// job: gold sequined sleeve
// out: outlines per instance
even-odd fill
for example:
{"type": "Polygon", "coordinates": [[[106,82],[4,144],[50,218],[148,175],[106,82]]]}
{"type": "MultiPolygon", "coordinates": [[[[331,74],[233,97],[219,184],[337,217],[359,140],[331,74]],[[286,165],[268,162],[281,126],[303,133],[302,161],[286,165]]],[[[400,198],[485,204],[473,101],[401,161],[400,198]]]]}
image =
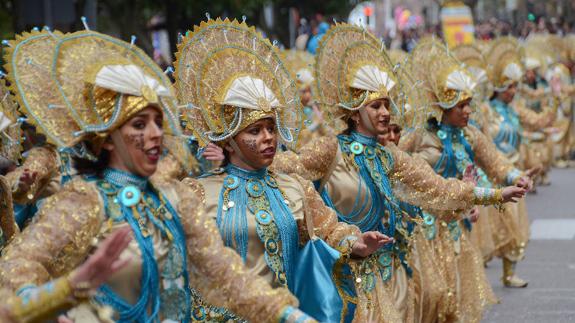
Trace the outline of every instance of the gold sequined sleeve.
{"type": "Polygon", "coordinates": [[[497,190],[489,189],[484,189],[476,187],[471,183],[465,182],[455,179],[446,179],[435,173],[428,163],[422,159],[417,157],[413,157],[393,146],[386,148],[391,152],[393,159],[393,167],[390,178],[392,180],[394,193],[402,200],[408,203],[421,207],[431,213],[451,217],[460,211],[466,210],[470,208],[475,204],[493,204],[501,201],[501,197],[497,190]]]}
{"type": "Polygon", "coordinates": [[[338,146],[338,142],[336,136],[324,136],[315,139],[305,145],[300,150],[298,154],[291,151],[281,153],[276,156],[270,170],[281,173],[292,174],[297,174],[308,180],[313,181],[318,180],[324,177],[328,174],[337,154],[338,146]]]}
{"type": "Polygon", "coordinates": [[[23,204],[31,203],[38,197],[39,193],[43,191],[50,182],[52,178],[58,176],[59,170],[59,165],[58,154],[55,148],[50,146],[45,147],[35,147],[30,150],[26,159],[22,165],[6,176],[12,188],[13,198],[16,203],[23,204]],[[36,182],[31,185],[28,191],[19,191],[18,186],[19,180],[25,169],[37,173],[36,182]]]}
{"type": "Polygon", "coordinates": [[[550,126],[553,122],[555,118],[557,110],[558,105],[554,102],[552,107],[547,106],[543,108],[543,112],[539,113],[529,109],[526,107],[523,101],[520,101],[513,105],[517,113],[522,126],[527,130],[531,130],[536,131],[550,126]]]}
{"type": "Polygon", "coordinates": [[[475,156],[475,161],[480,168],[484,170],[489,178],[500,184],[507,185],[515,183],[519,179],[521,174],[507,158],[501,154],[497,148],[490,139],[489,139],[479,130],[473,127],[467,127],[473,139],[473,149],[475,156]]]}
{"type": "Polygon", "coordinates": [[[38,286],[53,278],[58,277],[77,267],[86,257],[91,250],[91,242],[100,230],[102,221],[104,217],[98,192],[92,185],[77,178],[58,193],[46,199],[38,213],[37,220],[32,223],[7,246],[0,260],[0,286],[14,290],[29,284],[38,286]]]}
{"type": "Polygon", "coordinates": [[[69,309],[77,303],[73,296],[73,291],[66,276],[55,280],[51,281],[34,290],[33,295],[27,295],[25,298],[14,295],[14,293],[8,290],[4,290],[0,291],[0,297],[3,301],[0,306],[4,306],[5,311],[4,318],[0,312],[0,322],[40,322],[55,319],[58,314],[65,310],[69,309]]]}
{"type": "Polygon", "coordinates": [[[537,89],[533,89],[526,85],[523,85],[520,89],[520,94],[524,97],[528,98],[531,100],[539,100],[546,94],[544,89],[542,88],[537,89]]]}
{"type": "Polygon", "coordinates": [[[416,152],[417,148],[420,144],[422,139],[424,129],[417,129],[402,136],[399,143],[398,148],[402,151],[410,153],[416,152]]]}
{"type": "Polygon", "coordinates": [[[226,308],[251,322],[276,322],[285,309],[289,306],[297,307],[297,299],[285,288],[278,288],[274,289],[263,279],[247,270],[240,256],[232,249],[225,247],[216,224],[214,220],[206,215],[199,199],[202,195],[203,188],[199,182],[193,179],[188,178],[179,184],[178,193],[180,199],[178,210],[186,236],[189,258],[190,285],[200,291],[200,293],[207,302],[213,305],[226,308]]]}
{"type": "Polygon", "coordinates": [[[306,217],[312,217],[314,224],[314,231],[316,235],[328,243],[329,245],[338,250],[343,254],[350,254],[353,243],[361,234],[358,227],[343,222],[339,222],[336,214],[334,210],[326,206],[321,197],[310,181],[306,180],[301,177],[296,175],[291,175],[298,180],[304,189],[305,199],[305,209],[306,217]]]}
{"type": "Polygon", "coordinates": [[[157,182],[165,182],[173,180],[183,179],[186,175],[183,167],[179,161],[170,153],[168,153],[161,159],[159,163],[156,171],[152,177],[152,181],[157,182]]]}

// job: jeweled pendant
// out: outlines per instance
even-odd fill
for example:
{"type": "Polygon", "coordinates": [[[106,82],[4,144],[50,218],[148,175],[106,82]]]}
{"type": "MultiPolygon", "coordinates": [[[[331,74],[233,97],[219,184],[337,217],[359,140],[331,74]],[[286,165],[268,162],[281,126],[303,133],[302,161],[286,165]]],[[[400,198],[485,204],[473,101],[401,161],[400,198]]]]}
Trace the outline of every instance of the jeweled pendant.
{"type": "Polygon", "coordinates": [[[136,205],[140,200],[142,195],[139,189],[132,185],[130,185],[125,187],[120,191],[118,195],[118,199],[122,205],[129,207],[136,205]]]}
{"type": "Polygon", "coordinates": [[[352,142],[350,145],[350,150],[353,154],[358,155],[362,153],[363,153],[364,148],[363,144],[362,144],[358,142],[352,142]]]}
{"type": "Polygon", "coordinates": [[[443,140],[447,138],[447,136],[446,132],[442,130],[438,130],[437,132],[437,136],[442,140],[443,140]]]}

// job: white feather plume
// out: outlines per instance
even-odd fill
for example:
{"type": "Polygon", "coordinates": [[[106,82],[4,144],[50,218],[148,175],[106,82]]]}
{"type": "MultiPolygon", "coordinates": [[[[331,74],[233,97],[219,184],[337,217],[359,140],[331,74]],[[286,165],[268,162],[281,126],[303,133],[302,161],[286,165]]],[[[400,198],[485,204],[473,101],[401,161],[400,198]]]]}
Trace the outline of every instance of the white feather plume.
{"type": "Polygon", "coordinates": [[[503,71],[503,75],[509,79],[513,81],[520,81],[523,75],[523,71],[521,67],[516,63],[512,62],[505,67],[503,71]]]}
{"type": "Polygon", "coordinates": [[[0,111],[0,132],[4,131],[7,128],[13,123],[13,121],[0,111]]]}
{"type": "Polygon", "coordinates": [[[532,57],[527,57],[524,62],[526,69],[531,70],[531,69],[535,69],[541,67],[541,63],[539,60],[532,57]]]}
{"type": "Polygon", "coordinates": [[[312,82],[313,82],[314,78],[312,73],[309,69],[305,68],[301,68],[303,69],[298,70],[296,74],[296,77],[298,81],[304,84],[308,84],[312,82]]]}
{"type": "Polygon", "coordinates": [[[366,90],[374,92],[378,91],[384,86],[388,92],[395,86],[395,82],[389,77],[388,73],[382,71],[377,67],[373,65],[365,65],[358,69],[358,70],[354,76],[351,86],[352,87],[357,89],[366,90]]]}
{"type": "Polygon", "coordinates": [[[101,69],[96,76],[95,85],[118,92],[119,93],[137,96],[142,96],[142,89],[146,86],[155,92],[159,96],[170,96],[169,90],[153,78],[148,76],[136,65],[108,65],[101,68],[101,69]]]}
{"type": "Polygon", "coordinates": [[[446,80],[446,88],[459,91],[473,91],[476,85],[476,83],[469,74],[468,74],[463,70],[457,70],[454,71],[449,74],[446,80]]]}
{"type": "Polygon", "coordinates": [[[224,97],[222,104],[238,107],[258,110],[262,109],[261,104],[261,100],[264,99],[273,108],[282,106],[274,94],[271,89],[266,86],[263,80],[250,77],[251,76],[244,76],[235,79],[232,83],[224,97]]]}
{"type": "Polygon", "coordinates": [[[483,69],[477,67],[471,66],[469,67],[468,68],[469,72],[474,76],[476,83],[482,83],[488,81],[488,77],[486,71],[483,69]]]}

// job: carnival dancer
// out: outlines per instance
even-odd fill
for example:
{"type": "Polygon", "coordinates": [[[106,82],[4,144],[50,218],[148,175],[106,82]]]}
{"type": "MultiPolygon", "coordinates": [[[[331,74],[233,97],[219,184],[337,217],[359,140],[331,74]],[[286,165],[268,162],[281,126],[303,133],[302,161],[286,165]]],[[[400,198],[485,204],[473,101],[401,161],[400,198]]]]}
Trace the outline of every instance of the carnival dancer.
{"type": "Polygon", "coordinates": [[[269,171],[268,166],[273,162],[280,139],[284,145],[294,147],[305,116],[298,95],[299,90],[278,55],[278,50],[256,30],[242,22],[216,19],[203,22],[185,37],[179,46],[175,70],[175,84],[181,103],[194,107],[185,111],[187,123],[204,144],[214,142],[223,147],[225,156],[224,166],[197,179],[183,180],[202,197],[207,215],[217,221],[219,233],[211,233],[223,238],[225,245],[233,249],[240,255],[250,272],[263,278],[272,286],[282,290],[293,290],[296,280],[302,280],[310,273],[296,272],[295,263],[302,243],[311,239],[305,229],[312,220],[316,235],[341,252],[343,257],[366,257],[390,240],[379,232],[361,233],[357,227],[338,222],[336,214],[324,204],[312,183],[299,177],[269,171]]]}
{"type": "MultiPolygon", "coordinates": [[[[480,130],[468,124],[471,113],[470,103],[477,83],[475,78],[452,55],[445,45],[435,39],[417,44],[409,60],[409,70],[415,78],[423,81],[422,87],[429,95],[429,113],[426,123],[412,135],[417,137],[410,151],[427,161],[437,173],[446,178],[464,178],[469,167],[475,168],[478,174],[476,183],[483,187],[493,188],[488,178],[504,185],[517,185],[530,190],[532,184],[531,180],[522,174],[497,151],[490,138],[486,137],[480,130]]],[[[425,228],[436,232],[437,250],[443,260],[440,267],[449,285],[452,298],[455,302],[454,312],[449,313],[452,319],[468,322],[479,322],[486,306],[496,303],[496,298],[485,275],[483,267],[483,259],[468,237],[472,221],[437,221],[439,225],[433,225],[425,228]]],[[[426,219],[433,214],[425,214],[426,222],[433,222],[426,219]]],[[[473,210],[475,219],[479,211],[473,210]]]]}
{"type": "MultiPolygon", "coordinates": [[[[498,39],[492,43],[485,57],[488,69],[487,73],[494,90],[490,103],[494,116],[489,124],[489,131],[498,150],[502,153],[513,163],[519,167],[523,164],[521,157],[520,150],[523,128],[540,129],[549,125],[553,120],[555,112],[551,109],[545,113],[539,114],[527,109],[524,102],[520,100],[514,100],[518,84],[523,76],[523,69],[519,47],[516,40],[508,37],[498,39]]],[[[515,264],[524,257],[524,251],[529,239],[529,222],[524,201],[520,201],[512,207],[515,220],[519,229],[519,241],[516,249],[505,253],[503,260],[503,273],[502,281],[506,287],[526,287],[528,283],[515,274],[515,264]]]]}

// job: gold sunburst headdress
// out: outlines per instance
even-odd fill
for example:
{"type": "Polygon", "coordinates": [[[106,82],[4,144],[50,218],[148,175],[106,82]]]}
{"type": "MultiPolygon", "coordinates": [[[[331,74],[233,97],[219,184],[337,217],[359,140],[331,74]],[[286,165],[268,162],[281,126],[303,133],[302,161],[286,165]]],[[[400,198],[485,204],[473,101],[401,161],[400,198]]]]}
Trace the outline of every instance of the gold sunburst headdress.
{"type": "Polygon", "coordinates": [[[314,80],[313,71],[315,60],[313,55],[305,51],[297,50],[285,50],[281,52],[281,57],[286,67],[290,73],[292,78],[295,80],[299,88],[302,89],[311,86],[314,80]]]}
{"type": "Polygon", "coordinates": [[[29,121],[37,126],[38,131],[46,135],[49,142],[60,148],[72,148],[76,155],[91,158],[100,153],[101,145],[108,134],[145,107],[155,105],[161,108],[164,114],[164,128],[167,133],[182,134],[179,125],[177,102],[170,82],[161,69],[140,49],[132,43],[128,43],[113,37],[88,30],[65,34],[45,29],[23,34],[10,42],[5,61],[12,90],[15,94],[21,108],[29,121]]]}
{"type": "Polygon", "coordinates": [[[175,65],[175,84],[180,102],[186,105],[184,113],[188,125],[194,133],[202,146],[210,142],[224,143],[248,125],[262,118],[273,117],[283,143],[293,148],[303,124],[303,115],[302,108],[298,95],[298,88],[280,58],[278,50],[270,41],[244,22],[218,19],[201,23],[186,35],[178,46],[175,65]]]}
{"type": "Polygon", "coordinates": [[[490,84],[487,72],[487,66],[483,52],[481,48],[478,44],[474,43],[472,44],[462,44],[452,49],[453,56],[460,61],[474,78],[477,84],[474,93],[474,97],[478,99],[478,102],[486,99],[490,97],[492,93],[492,85],[490,84]]]}
{"type": "Polygon", "coordinates": [[[348,118],[352,112],[357,111],[370,101],[380,98],[389,98],[395,109],[402,109],[405,102],[404,94],[401,90],[401,82],[390,59],[386,53],[384,44],[362,27],[342,23],[332,26],[321,39],[316,55],[314,96],[322,108],[324,115],[331,126],[337,128],[338,120],[348,118]]]}
{"type": "Polygon", "coordinates": [[[520,47],[516,39],[509,37],[502,37],[492,42],[490,47],[485,56],[487,67],[488,76],[494,87],[494,90],[499,92],[504,91],[513,83],[520,82],[523,76],[524,72],[522,63],[524,55],[524,51],[520,47]]]}
{"type": "Polygon", "coordinates": [[[408,69],[409,54],[401,50],[390,50],[389,55],[391,60],[394,65],[394,69],[402,85],[402,92],[398,100],[398,104],[392,106],[390,111],[391,117],[390,124],[396,124],[401,126],[403,131],[409,132],[422,125],[426,120],[426,107],[429,102],[428,98],[424,92],[420,88],[422,82],[413,77],[408,69]]]}
{"type": "Polygon", "coordinates": [[[20,160],[21,156],[23,134],[20,125],[20,120],[18,117],[17,105],[8,89],[4,79],[0,79],[0,156],[16,163],[20,160]]]}
{"type": "Polygon", "coordinates": [[[474,77],[477,83],[483,83],[489,81],[487,74],[487,68],[484,56],[481,50],[477,45],[473,44],[462,44],[452,49],[453,56],[457,59],[464,64],[467,69],[474,77]]]}
{"type": "Polygon", "coordinates": [[[408,69],[415,78],[423,83],[419,89],[424,91],[428,97],[428,102],[427,119],[433,117],[440,121],[444,110],[447,110],[452,108],[462,101],[472,98],[477,83],[475,79],[467,70],[452,54],[446,44],[442,43],[436,39],[429,38],[419,42],[411,54],[408,61],[408,69]]]}

